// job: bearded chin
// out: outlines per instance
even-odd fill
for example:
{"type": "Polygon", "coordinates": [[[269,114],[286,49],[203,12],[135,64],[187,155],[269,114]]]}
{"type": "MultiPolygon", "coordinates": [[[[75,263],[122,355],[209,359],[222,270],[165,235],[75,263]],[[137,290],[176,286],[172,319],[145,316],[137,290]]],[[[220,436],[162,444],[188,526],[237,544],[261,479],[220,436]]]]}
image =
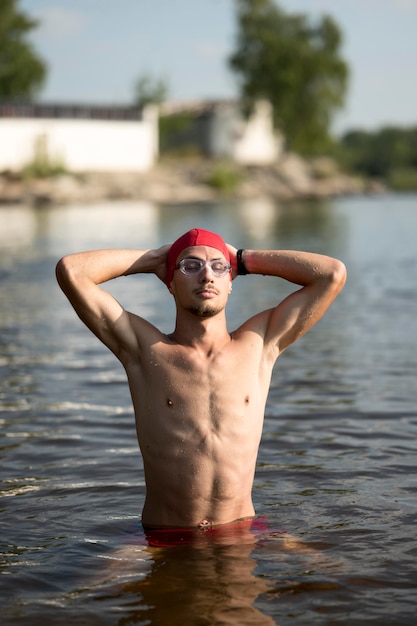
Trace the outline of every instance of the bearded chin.
{"type": "Polygon", "coordinates": [[[196,307],[190,307],[189,310],[192,314],[198,317],[205,318],[210,318],[215,316],[222,311],[222,307],[214,307],[202,304],[196,307]]]}

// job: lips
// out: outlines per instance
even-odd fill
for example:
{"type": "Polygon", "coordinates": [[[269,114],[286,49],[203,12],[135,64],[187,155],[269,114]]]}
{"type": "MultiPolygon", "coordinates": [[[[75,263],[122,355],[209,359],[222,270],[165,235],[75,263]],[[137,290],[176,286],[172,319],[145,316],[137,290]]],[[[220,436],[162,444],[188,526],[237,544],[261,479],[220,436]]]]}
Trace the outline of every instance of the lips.
{"type": "Polygon", "coordinates": [[[204,288],[197,291],[197,295],[208,297],[212,297],[218,295],[218,293],[216,290],[204,288]]]}

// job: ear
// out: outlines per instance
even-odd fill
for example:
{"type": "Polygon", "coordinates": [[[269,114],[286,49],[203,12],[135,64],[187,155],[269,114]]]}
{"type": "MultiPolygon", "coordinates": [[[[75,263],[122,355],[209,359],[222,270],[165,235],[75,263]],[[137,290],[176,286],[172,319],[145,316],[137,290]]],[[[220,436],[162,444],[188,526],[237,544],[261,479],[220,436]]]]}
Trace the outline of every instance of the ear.
{"type": "Polygon", "coordinates": [[[229,295],[231,293],[233,288],[232,281],[230,281],[229,291],[229,295]]]}

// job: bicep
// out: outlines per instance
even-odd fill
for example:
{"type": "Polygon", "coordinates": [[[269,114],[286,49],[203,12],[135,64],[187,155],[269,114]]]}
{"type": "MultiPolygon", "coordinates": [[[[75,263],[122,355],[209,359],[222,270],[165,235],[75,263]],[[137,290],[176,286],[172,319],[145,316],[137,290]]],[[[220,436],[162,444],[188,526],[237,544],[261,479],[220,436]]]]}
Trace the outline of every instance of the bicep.
{"type": "Polygon", "coordinates": [[[327,285],[308,285],[287,296],[278,306],[270,310],[265,335],[265,344],[274,345],[280,354],[288,347],[308,331],[321,319],[341,289],[327,285]]]}
{"type": "Polygon", "coordinates": [[[265,348],[270,350],[274,358],[305,333],[320,320],[344,286],[346,278],[346,269],[343,263],[337,260],[326,257],[301,253],[296,253],[298,257],[288,271],[281,276],[293,283],[303,286],[288,296],[274,308],[267,310],[251,319],[248,327],[255,331],[262,336],[265,348]]]}
{"type": "Polygon", "coordinates": [[[262,337],[264,348],[274,360],[293,343],[313,327],[323,316],[342,288],[344,283],[344,278],[326,278],[307,285],[290,294],[275,307],[267,310],[251,318],[244,326],[248,330],[252,330],[262,337]]]}
{"type": "Polygon", "coordinates": [[[57,279],[62,289],[79,317],[90,330],[120,359],[124,350],[131,351],[136,344],[136,340],[131,325],[129,315],[113,296],[88,279],[80,280],[75,284],[57,272],[57,279]]]}

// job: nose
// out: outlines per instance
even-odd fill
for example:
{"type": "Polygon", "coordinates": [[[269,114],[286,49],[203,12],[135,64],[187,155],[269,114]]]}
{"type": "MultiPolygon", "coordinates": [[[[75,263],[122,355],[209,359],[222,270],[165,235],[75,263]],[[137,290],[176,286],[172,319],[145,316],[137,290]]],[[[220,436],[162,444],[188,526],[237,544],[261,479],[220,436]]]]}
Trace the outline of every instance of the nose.
{"type": "Polygon", "coordinates": [[[204,263],[206,264],[201,268],[200,273],[200,280],[201,282],[205,282],[212,281],[213,279],[213,274],[211,268],[208,263],[204,263]]]}

